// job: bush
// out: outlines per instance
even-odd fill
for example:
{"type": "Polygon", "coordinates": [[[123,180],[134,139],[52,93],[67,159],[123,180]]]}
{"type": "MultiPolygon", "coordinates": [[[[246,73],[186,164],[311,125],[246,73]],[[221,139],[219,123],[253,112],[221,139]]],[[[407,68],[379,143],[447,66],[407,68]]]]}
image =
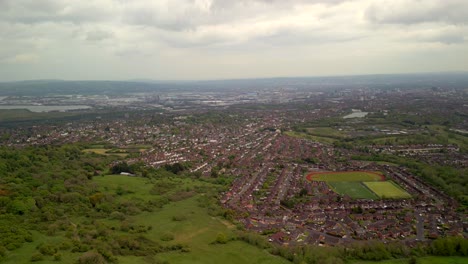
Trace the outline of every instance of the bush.
{"type": "Polygon", "coordinates": [[[125,222],[122,222],[120,227],[120,231],[124,232],[128,232],[130,229],[130,223],[127,221],[123,221],[125,222]]]}
{"type": "Polygon", "coordinates": [[[183,221],[187,219],[187,216],[186,216],[182,214],[178,214],[180,215],[176,215],[172,217],[172,220],[175,221],[183,221]]]}
{"type": "Polygon", "coordinates": [[[43,255],[41,253],[37,252],[35,253],[31,256],[31,261],[34,262],[43,260],[43,255]]]}
{"type": "Polygon", "coordinates": [[[53,245],[47,244],[41,244],[37,246],[37,248],[41,254],[50,256],[54,255],[57,251],[57,250],[53,245]]]}
{"type": "Polygon", "coordinates": [[[67,250],[71,248],[72,246],[72,244],[71,243],[67,241],[63,241],[59,246],[59,249],[62,250],[67,250]]]}
{"type": "Polygon", "coordinates": [[[164,233],[161,237],[160,239],[163,241],[169,241],[174,240],[174,235],[171,233],[164,233]]]}
{"type": "Polygon", "coordinates": [[[216,238],[215,243],[220,244],[226,244],[228,241],[227,236],[223,233],[218,233],[217,237],[216,238]]]}
{"type": "Polygon", "coordinates": [[[93,251],[90,251],[86,252],[82,255],[79,257],[78,262],[80,264],[101,264],[106,263],[104,257],[100,254],[97,252],[93,251]]]}
{"type": "Polygon", "coordinates": [[[60,253],[56,253],[53,255],[53,259],[56,261],[60,261],[62,259],[62,255],[60,253]]]}
{"type": "Polygon", "coordinates": [[[125,214],[122,213],[117,211],[115,211],[111,213],[110,216],[111,219],[121,220],[125,220],[126,217],[125,214]]]}

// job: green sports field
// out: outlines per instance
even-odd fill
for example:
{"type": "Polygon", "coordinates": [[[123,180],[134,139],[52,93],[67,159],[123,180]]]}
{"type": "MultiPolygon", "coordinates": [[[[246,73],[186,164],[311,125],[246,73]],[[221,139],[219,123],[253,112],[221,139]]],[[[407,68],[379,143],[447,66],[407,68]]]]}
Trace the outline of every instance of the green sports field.
{"type": "Polygon", "coordinates": [[[412,196],[411,195],[391,181],[386,181],[384,182],[364,182],[365,185],[376,194],[381,198],[409,198],[412,196]]]}
{"type": "Polygon", "coordinates": [[[346,171],[344,172],[317,172],[308,174],[306,177],[309,181],[315,181],[336,182],[349,182],[380,181],[384,180],[385,176],[380,172],[364,171],[346,171]]]}
{"type": "Polygon", "coordinates": [[[339,193],[337,194],[347,195],[352,198],[355,199],[378,199],[379,197],[367,188],[360,182],[328,182],[328,184],[334,192],[339,193]]]}
{"type": "Polygon", "coordinates": [[[344,196],[348,196],[354,199],[384,199],[388,198],[393,199],[409,198],[412,196],[392,181],[385,181],[385,177],[381,172],[369,171],[343,171],[341,172],[314,172],[306,175],[306,179],[309,181],[319,181],[326,182],[331,189],[336,193],[344,196]]]}

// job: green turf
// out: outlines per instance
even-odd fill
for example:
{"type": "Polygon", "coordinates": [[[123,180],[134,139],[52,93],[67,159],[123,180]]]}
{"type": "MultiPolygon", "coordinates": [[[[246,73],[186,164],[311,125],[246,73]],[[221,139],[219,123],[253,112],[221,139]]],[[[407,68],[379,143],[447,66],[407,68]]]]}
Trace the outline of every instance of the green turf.
{"type": "Polygon", "coordinates": [[[378,199],[379,197],[377,196],[368,189],[360,182],[328,182],[328,184],[331,188],[333,190],[337,193],[343,195],[347,195],[352,198],[355,199],[378,199]]]}
{"type": "Polygon", "coordinates": [[[316,181],[337,182],[349,182],[353,181],[358,182],[369,181],[380,181],[381,179],[380,173],[375,174],[375,173],[356,171],[358,172],[337,172],[321,173],[317,173],[312,175],[312,180],[316,181]]]}
{"type": "Polygon", "coordinates": [[[409,198],[412,196],[411,195],[391,181],[386,181],[384,182],[364,182],[365,185],[376,194],[381,198],[409,198]]]}

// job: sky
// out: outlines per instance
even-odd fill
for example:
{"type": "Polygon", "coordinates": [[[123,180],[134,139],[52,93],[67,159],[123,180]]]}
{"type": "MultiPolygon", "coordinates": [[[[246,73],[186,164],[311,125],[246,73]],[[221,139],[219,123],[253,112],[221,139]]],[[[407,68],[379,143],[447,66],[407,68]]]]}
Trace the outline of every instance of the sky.
{"type": "Polygon", "coordinates": [[[138,79],[173,80],[223,79],[268,77],[311,76],[457,71],[468,71],[468,0],[460,0],[152,0],[0,0],[0,81],[41,79],[92,80],[115,80],[138,79]]]}

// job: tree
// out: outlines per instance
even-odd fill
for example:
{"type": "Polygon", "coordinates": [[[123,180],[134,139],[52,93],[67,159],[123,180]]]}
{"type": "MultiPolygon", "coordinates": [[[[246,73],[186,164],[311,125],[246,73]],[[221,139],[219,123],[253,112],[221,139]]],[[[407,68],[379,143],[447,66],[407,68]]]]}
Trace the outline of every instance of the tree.
{"type": "Polygon", "coordinates": [[[308,192],[306,188],[302,188],[299,193],[299,196],[303,197],[304,196],[308,194],[308,192]]]}
{"type": "Polygon", "coordinates": [[[213,178],[217,178],[219,175],[219,170],[215,167],[214,166],[211,170],[210,176],[213,178]]]}
{"type": "Polygon", "coordinates": [[[215,243],[222,244],[226,244],[228,241],[227,236],[223,233],[218,233],[217,237],[216,238],[215,243]]]}
{"type": "Polygon", "coordinates": [[[120,162],[116,164],[111,168],[111,173],[114,174],[120,174],[122,172],[127,172],[132,173],[132,172],[129,166],[126,162],[120,162]]]}

